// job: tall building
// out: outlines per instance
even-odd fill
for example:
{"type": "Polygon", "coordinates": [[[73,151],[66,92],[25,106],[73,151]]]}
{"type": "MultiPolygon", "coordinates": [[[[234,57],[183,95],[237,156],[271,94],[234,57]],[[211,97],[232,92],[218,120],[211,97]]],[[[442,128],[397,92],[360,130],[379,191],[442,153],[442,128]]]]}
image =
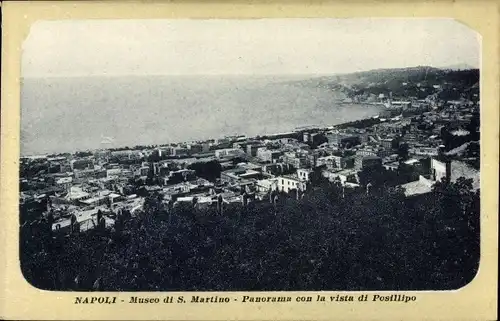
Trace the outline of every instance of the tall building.
{"type": "Polygon", "coordinates": [[[259,142],[249,142],[246,146],[246,151],[247,155],[252,156],[257,156],[257,153],[260,147],[261,149],[262,147],[266,146],[259,142]]]}
{"type": "Polygon", "coordinates": [[[87,159],[76,159],[71,161],[70,165],[72,170],[80,170],[91,169],[94,167],[94,163],[93,159],[89,159],[91,158],[87,159]]]}
{"type": "Polygon", "coordinates": [[[382,166],[382,160],[380,157],[376,156],[356,156],[355,159],[355,163],[354,161],[355,168],[359,170],[369,168],[377,168],[382,166]]]}
{"type": "Polygon", "coordinates": [[[451,176],[451,161],[447,160],[440,160],[433,158],[431,160],[431,176],[434,181],[440,181],[444,178],[448,181],[450,180],[451,176]]]}

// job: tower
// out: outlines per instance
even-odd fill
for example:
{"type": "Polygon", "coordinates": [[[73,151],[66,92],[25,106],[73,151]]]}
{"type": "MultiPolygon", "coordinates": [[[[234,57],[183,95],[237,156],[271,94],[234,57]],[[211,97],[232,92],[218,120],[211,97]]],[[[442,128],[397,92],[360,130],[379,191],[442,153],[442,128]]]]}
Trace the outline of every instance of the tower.
{"type": "Polygon", "coordinates": [[[219,194],[217,198],[217,210],[219,214],[223,214],[224,209],[224,205],[222,195],[219,194]]]}
{"type": "Polygon", "coordinates": [[[249,200],[249,195],[246,190],[242,195],[242,201],[243,207],[245,207],[246,208],[248,204],[249,200]]]}
{"type": "Polygon", "coordinates": [[[46,203],[46,211],[50,213],[52,209],[52,201],[48,195],[47,195],[45,199],[46,203]]]}
{"type": "Polygon", "coordinates": [[[370,191],[370,190],[372,186],[371,182],[367,184],[366,187],[366,194],[369,195],[370,191]]]}

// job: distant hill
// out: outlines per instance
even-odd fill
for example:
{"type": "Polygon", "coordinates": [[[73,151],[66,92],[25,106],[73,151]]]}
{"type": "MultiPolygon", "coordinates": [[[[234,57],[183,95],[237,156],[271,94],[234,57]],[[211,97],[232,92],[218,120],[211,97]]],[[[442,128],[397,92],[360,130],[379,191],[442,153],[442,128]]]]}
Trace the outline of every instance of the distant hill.
{"type": "Polygon", "coordinates": [[[418,66],[416,67],[385,69],[380,69],[337,75],[317,77],[305,80],[296,81],[290,82],[295,85],[300,86],[316,86],[330,89],[334,91],[341,91],[349,97],[385,94],[392,92],[394,96],[407,97],[415,97],[422,99],[432,94],[438,94],[444,90],[448,90],[445,95],[449,99],[459,98],[460,93],[466,92],[472,94],[477,94],[479,89],[479,69],[455,70],[451,68],[446,69],[427,66],[418,66]],[[434,87],[439,85],[439,89],[434,87]]]}
{"type": "Polygon", "coordinates": [[[445,69],[426,66],[418,66],[416,67],[385,69],[378,69],[366,71],[315,78],[320,82],[325,82],[327,81],[341,84],[374,83],[387,83],[392,81],[403,82],[426,82],[430,84],[436,84],[445,81],[455,81],[461,78],[475,78],[479,79],[479,69],[456,70],[450,67],[445,69]],[[452,71],[460,71],[459,73],[455,73],[452,71]]]}
{"type": "Polygon", "coordinates": [[[461,70],[465,70],[478,69],[470,65],[466,64],[453,64],[455,65],[444,66],[446,67],[442,67],[439,69],[452,70],[457,71],[461,70]]]}

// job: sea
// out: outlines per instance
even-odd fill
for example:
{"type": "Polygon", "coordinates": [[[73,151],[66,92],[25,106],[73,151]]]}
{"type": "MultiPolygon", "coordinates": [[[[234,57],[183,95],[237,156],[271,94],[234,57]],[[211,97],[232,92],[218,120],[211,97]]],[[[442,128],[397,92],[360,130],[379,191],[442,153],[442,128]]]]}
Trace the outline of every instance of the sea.
{"type": "Polygon", "coordinates": [[[381,106],[343,103],[345,94],[325,85],[324,75],[319,83],[314,76],[211,76],[100,76],[78,77],[26,78],[21,79],[21,152],[23,156],[141,145],[151,145],[219,138],[229,135],[245,135],[249,137],[258,135],[287,132],[303,126],[330,126],[349,121],[370,117],[378,114],[381,106]]]}

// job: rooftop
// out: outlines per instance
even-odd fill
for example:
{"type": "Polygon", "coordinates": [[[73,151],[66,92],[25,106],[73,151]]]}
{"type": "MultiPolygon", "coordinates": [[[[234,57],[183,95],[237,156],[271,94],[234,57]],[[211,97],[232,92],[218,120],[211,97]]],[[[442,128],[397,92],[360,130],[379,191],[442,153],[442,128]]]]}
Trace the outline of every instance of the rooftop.
{"type": "Polygon", "coordinates": [[[419,160],[417,159],[410,159],[406,161],[403,163],[410,165],[414,164],[419,163],[419,160]]]}
{"type": "Polygon", "coordinates": [[[283,175],[280,177],[293,180],[298,181],[300,181],[299,177],[295,174],[290,174],[286,175],[283,175]]]}
{"type": "Polygon", "coordinates": [[[459,178],[461,177],[465,177],[467,179],[473,179],[473,189],[475,190],[480,188],[480,172],[477,170],[471,167],[465,163],[460,161],[452,161],[451,164],[451,181],[454,182],[459,178]]]}
{"type": "Polygon", "coordinates": [[[421,176],[420,176],[419,180],[401,185],[400,185],[405,191],[405,195],[408,196],[418,195],[428,193],[432,191],[433,181],[427,179],[421,176]]]}

